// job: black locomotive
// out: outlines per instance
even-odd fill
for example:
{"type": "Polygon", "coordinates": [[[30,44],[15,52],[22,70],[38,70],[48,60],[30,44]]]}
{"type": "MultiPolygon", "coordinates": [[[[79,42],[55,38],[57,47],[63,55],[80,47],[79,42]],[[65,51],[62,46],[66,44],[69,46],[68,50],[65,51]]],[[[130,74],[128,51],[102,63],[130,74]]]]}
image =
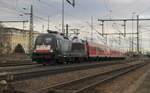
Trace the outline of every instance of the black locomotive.
{"type": "Polygon", "coordinates": [[[52,64],[58,62],[56,63],[71,62],[77,60],[86,58],[87,56],[86,42],[82,41],[83,42],[73,42],[66,37],[62,34],[60,34],[56,32],[48,32],[50,33],[39,35],[36,39],[35,44],[32,55],[32,60],[37,62],[38,63],[46,64],[48,63],[52,64]]]}

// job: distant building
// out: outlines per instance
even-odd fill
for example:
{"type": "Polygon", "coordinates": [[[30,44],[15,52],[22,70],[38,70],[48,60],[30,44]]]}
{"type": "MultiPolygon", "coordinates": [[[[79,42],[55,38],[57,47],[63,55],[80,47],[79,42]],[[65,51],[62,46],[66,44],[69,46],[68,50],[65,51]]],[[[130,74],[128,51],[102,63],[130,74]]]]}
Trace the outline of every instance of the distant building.
{"type": "MultiPolygon", "coordinates": [[[[20,52],[28,53],[29,49],[29,30],[24,30],[15,28],[11,28],[1,27],[0,30],[0,54],[9,54],[13,53],[20,52]]],[[[36,31],[34,31],[33,35],[34,41],[35,39],[40,33],[36,31]]]]}

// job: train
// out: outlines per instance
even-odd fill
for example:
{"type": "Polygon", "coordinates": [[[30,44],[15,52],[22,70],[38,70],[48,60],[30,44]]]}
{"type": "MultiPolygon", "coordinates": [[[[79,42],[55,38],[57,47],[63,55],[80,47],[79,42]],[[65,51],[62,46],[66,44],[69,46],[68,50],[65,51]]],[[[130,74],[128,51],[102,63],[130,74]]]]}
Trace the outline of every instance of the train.
{"type": "Polygon", "coordinates": [[[37,37],[35,41],[35,43],[33,49],[32,56],[32,60],[37,62],[37,63],[45,65],[50,64],[61,63],[59,64],[66,63],[76,63],[90,61],[100,61],[106,59],[123,59],[125,58],[123,53],[118,51],[118,50],[113,49],[101,44],[90,42],[83,40],[79,39],[76,37],[72,38],[71,40],[63,34],[59,33],[56,31],[49,31],[48,33],[42,34],[37,37]]]}

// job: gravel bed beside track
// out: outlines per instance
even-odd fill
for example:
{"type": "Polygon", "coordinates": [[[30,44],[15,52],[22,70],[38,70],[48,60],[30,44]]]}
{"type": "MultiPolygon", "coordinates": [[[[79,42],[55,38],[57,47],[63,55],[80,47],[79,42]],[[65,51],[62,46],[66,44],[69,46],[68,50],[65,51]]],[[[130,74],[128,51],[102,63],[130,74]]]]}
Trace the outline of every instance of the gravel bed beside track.
{"type": "Polygon", "coordinates": [[[53,66],[45,66],[47,67],[43,66],[45,67],[41,66],[41,68],[39,65],[39,67],[24,69],[20,68],[22,69],[14,68],[17,70],[13,70],[13,69],[9,71],[1,71],[0,76],[0,80],[1,80],[5,79],[8,74],[10,75],[14,75],[14,81],[23,80],[25,80],[37,77],[41,77],[45,76],[58,74],[63,73],[74,71],[84,70],[89,69],[100,67],[109,66],[119,64],[123,64],[124,60],[122,63],[121,61],[117,62],[108,62],[108,64],[105,60],[105,62],[101,62],[100,64],[100,62],[88,63],[77,64],[63,65],[59,66],[61,65],[53,66]],[[4,74],[5,72],[5,76],[4,74]]]}
{"type": "MultiPolygon", "coordinates": [[[[50,69],[50,70],[63,68],[71,66],[71,67],[78,66],[86,65],[84,66],[89,65],[97,64],[101,64],[103,65],[101,66],[106,65],[108,64],[108,67],[110,63],[111,64],[116,64],[116,62],[109,62],[109,64],[107,62],[103,62],[99,63],[100,62],[96,62],[92,63],[88,63],[76,64],[68,64],[58,65],[44,66],[41,64],[34,63],[29,65],[26,65],[14,66],[0,67],[0,71],[1,73],[4,72],[12,72],[13,74],[18,73],[24,73],[36,71],[42,70],[40,71],[44,70],[48,69],[46,70],[50,69]]],[[[117,63],[120,64],[120,62],[117,63]]]]}
{"type": "Polygon", "coordinates": [[[29,65],[29,69],[28,66],[24,66],[27,67],[27,69],[22,68],[22,66],[23,66],[25,65],[19,66],[15,66],[1,67],[0,68],[1,71],[0,72],[12,72],[12,74],[20,73],[24,73],[38,71],[52,70],[55,69],[66,68],[70,66],[71,67],[79,66],[94,65],[98,65],[99,63],[99,66],[106,66],[104,65],[109,66],[110,65],[121,64],[125,62],[125,61],[130,62],[132,61],[124,60],[119,60],[121,61],[117,60],[119,61],[108,61],[98,62],[86,63],[82,63],[78,64],[80,63],[76,64],[65,64],[59,65],[61,64],[48,66],[42,66],[41,64],[37,64],[33,63],[38,66],[33,68],[32,67],[31,65],[31,69],[29,65]],[[122,61],[124,62],[121,62],[122,61]]]}
{"type": "Polygon", "coordinates": [[[33,68],[31,69],[43,66],[40,64],[32,64],[28,65],[16,66],[2,67],[0,67],[0,72],[8,72],[6,71],[11,72],[19,70],[20,71],[25,69],[29,69],[33,68]]]}
{"type": "Polygon", "coordinates": [[[96,86],[98,87],[94,89],[96,90],[92,90],[96,92],[94,93],[127,93],[125,92],[129,87],[129,86],[135,83],[139,78],[141,76],[150,68],[150,64],[147,65],[141,68],[136,70],[136,71],[128,73],[129,74],[120,77],[114,80],[111,80],[113,81],[99,86],[96,86]]]}
{"type": "Polygon", "coordinates": [[[10,63],[11,66],[5,66],[8,65],[7,63],[6,65],[1,67],[1,64],[0,67],[0,72],[8,71],[9,73],[9,71],[12,72],[16,73],[23,72],[21,73],[28,72],[39,71],[40,70],[53,69],[62,68],[70,66],[80,66],[85,65],[100,64],[104,65],[103,64],[105,65],[106,63],[106,65],[109,64],[114,64],[119,63],[117,64],[124,63],[126,61],[131,62],[128,60],[119,60],[121,61],[117,60],[118,61],[110,61],[106,62],[108,61],[101,62],[97,62],[87,63],[73,64],[64,64],[60,65],[60,64],[49,66],[44,66],[43,68],[42,64],[38,64],[34,62],[33,62],[29,64],[29,62],[25,64],[26,63],[20,63],[22,64],[18,63],[14,64],[14,62],[12,66],[10,63]],[[32,65],[37,65],[37,68],[32,68],[31,64],[32,65]],[[24,69],[24,66],[26,68],[27,66],[28,69],[24,69]],[[38,65],[40,66],[42,67],[38,67],[38,65]],[[31,65],[31,69],[30,67],[31,65]],[[121,62],[122,61],[124,62],[121,62]],[[28,67],[29,65],[29,68],[28,67]]]}
{"type": "Polygon", "coordinates": [[[13,63],[11,64],[16,63],[21,63],[23,59],[24,60],[31,60],[30,56],[25,54],[19,53],[15,53],[17,54],[13,54],[7,55],[9,54],[5,55],[0,55],[0,64],[7,63],[5,64],[9,63],[13,63]]]}
{"type": "Polygon", "coordinates": [[[134,63],[129,63],[125,64],[120,64],[104,67],[102,67],[91,69],[79,71],[77,71],[65,73],[54,75],[44,77],[33,79],[28,80],[20,81],[14,83],[14,87],[18,90],[21,90],[19,89],[26,91],[24,92],[28,92],[36,90],[40,88],[43,88],[53,85],[64,82],[72,80],[81,78],[82,77],[88,76],[96,74],[100,72],[109,71],[113,69],[119,68],[121,66],[126,66],[130,64],[136,64],[134,63]]]}
{"type": "MultiPolygon", "coordinates": [[[[145,72],[145,77],[143,74],[143,80],[139,81],[141,80],[138,81],[142,84],[137,84],[135,85],[139,85],[136,89],[136,90],[129,93],[150,93],[150,68],[147,72],[146,74],[145,72]]],[[[134,84],[133,86],[135,86],[134,84]]],[[[125,93],[127,93],[126,91],[125,93]]]]}
{"type": "Polygon", "coordinates": [[[24,60],[19,60],[7,62],[0,62],[0,67],[11,67],[15,66],[28,65],[36,64],[36,62],[32,62],[32,60],[30,59],[22,59],[24,60]]]}

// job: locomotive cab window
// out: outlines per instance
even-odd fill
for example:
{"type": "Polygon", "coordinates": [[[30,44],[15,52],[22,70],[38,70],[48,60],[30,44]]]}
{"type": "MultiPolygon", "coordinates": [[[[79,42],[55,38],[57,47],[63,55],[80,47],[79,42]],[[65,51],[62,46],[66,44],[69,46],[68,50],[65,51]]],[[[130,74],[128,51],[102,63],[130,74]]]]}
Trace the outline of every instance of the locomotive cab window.
{"type": "Polygon", "coordinates": [[[36,40],[36,45],[44,45],[42,44],[46,45],[50,45],[52,42],[52,38],[50,37],[46,37],[42,36],[44,37],[38,37],[36,40]]]}
{"type": "Polygon", "coordinates": [[[37,37],[36,41],[36,45],[41,45],[42,43],[42,37],[37,37]]]}
{"type": "Polygon", "coordinates": [[[52,40],[52,38],[45,38],[44,41],[45,45],[47,45],[51,44],[52,40]]]}

